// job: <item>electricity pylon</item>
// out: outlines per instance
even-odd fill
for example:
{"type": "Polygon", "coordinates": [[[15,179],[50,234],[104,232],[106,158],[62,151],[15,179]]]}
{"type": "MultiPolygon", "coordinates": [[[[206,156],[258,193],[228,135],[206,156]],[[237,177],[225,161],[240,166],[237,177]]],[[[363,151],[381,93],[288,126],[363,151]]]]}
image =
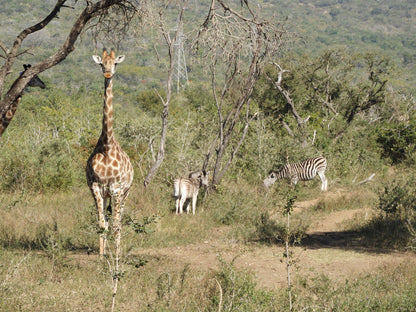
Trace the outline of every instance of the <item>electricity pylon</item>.
{"type": "Polygon", "coordinates": [[[185,36],[183,33],[183,28],[182,23],[178,22],[177,28],[173,30],[178,32],[177,39],[174,45],[176,54],[176,61],[174,75],[175,73],[176,81],[177,93],[179,93],[180,89],[185,87],[189,85],[185,54],[183,45],[184,45],[185,36]]]}

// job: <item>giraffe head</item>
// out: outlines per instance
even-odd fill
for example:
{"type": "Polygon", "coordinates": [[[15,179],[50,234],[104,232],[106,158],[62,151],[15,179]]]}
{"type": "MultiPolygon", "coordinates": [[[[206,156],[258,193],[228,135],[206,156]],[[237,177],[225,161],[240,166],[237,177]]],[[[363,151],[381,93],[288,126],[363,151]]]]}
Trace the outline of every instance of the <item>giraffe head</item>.
{"type": "MultiPolygon", "coordinates": [[[[27,85],[29,87],[38,87],[45,90],[46,86],[42,80],[37,76],[39,75],[35,75],[29,82],[27,85]]],[[[31,64],[23,64],[24,70],[24,71],[19,74],[21,75],[27,70],[30,68],[31,68],[31,64]]]]}
{"type": "Polygon", "coordinates": [[[96,63],[101,65],[105,79],[111,79],[115,72],[116,66],[119,63],[123,62],[125,57],[124,55],[121,55],[117,57],[116,58],[114,50],[111,50],[110,54],[108,54],[106,49],[104,49],[103,54],[103,56],[101,57],[97,55],[93,55],[93,58],[96,63]]]}

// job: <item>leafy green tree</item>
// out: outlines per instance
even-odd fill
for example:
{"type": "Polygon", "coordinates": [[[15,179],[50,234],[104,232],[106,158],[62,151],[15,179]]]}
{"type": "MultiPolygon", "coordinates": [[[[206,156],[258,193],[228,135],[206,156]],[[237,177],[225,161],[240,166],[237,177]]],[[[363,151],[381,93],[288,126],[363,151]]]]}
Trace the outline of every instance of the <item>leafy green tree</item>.
{"type": "MultiPolygon", "coordinates": [[[[285,64],[287,69],[283,70],[271,66],[266,72],[269,81],[262,79],[259,90],[256,94],[256,99],[265,115],[279,121],[290,135],[301,128],[308,128],[311,124],[315,129],[320,125],[319,130],[333,138],[338,137],[359,115],[370,121],[373,108],[381,109],[385,102],[388,78],[391,68],[389,60],[373,53],[361,54],[350,56],[345,51],[337,50],[330,50],[325,52],[319,57],[313,58],[306,56],[302,56],[293,61],[289,59],[282,59],[280,64],[285,64]],[[296,130],[290,125],[289,118],[296,121],[296,130]],[[311,118],[306,122],[307,115],[311,118]],[[296,106],[296,113],[292,108],[296,106]]],[[[311,133],[306,129],[306,134],[311,133]]]]}
{"type": "Polygon", "coordinates": [[[352,122],[358,113],[363,112],[367,112],[374,107],[384,103],[385,97],[385,93],[388,80],[388,76],[391,68],[389,59],[372,53],[367,53],[362,56],[362,61],[358,60],[356,66],[362,65],[367,76],[367,79],[351,87],[346,87],[347,99],[344,111],[344,117],[348,124],[352,122]]]}

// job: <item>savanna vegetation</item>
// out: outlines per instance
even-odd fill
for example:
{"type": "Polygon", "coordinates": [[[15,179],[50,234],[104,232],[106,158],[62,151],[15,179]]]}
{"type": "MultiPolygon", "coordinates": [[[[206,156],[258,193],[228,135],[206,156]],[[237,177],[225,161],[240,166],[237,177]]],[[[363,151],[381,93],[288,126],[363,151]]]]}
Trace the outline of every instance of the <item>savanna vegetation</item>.
{"type": "MultiPolygon", "coordinates": [[[[334,278],[324,271],[302,271],[297,265],[299,250],[318,248],[320,243],[307,231],[315,219],[324,219],[333,212],[366,209],[365,218],[355,218],[342,225],[341,235],[352,239],[344,245],[334,245],[333,250],[354,251],[363,256],[394,253],[412,253],[416,247],[415,185],[414,170],[416,163],[416,105],[414,95],[416,6],[414,1],[302,0],[290,2],[275,0],[249,3],[255,11],[275,21],[284,39],[270,58],[258,72],[244,66],[261,62],[249,53],[240,57],[248,64],[231,63],[231,54],[216,54],[217,58],[206,58],[212,42],[200,40],[201,48],[195,51],[195,39],[209,9],[209,3],[188,3],[183,15],[184,43],[189,84],[170,93],[166,85],[170,65],[166,35],[177,26],[178,6],[173,2],[163,8],[160,23],[146,24],[144,15],[117,34],[93,27],[84,31],[74,51],[61,63],[39,74],[47,89],[28,88],[11,123],[0,139],[0,310],[5,311],[102,311],[111,309],[112,258],[97,258],[99,231],[94,203],[87,186],[84,167],[101,131],[103,80],[100,69],[92,62],[91,54],[99,54],[104,44],[127,57],[118,67],[114,82],[115,135],[130,158],[135,170],[135,178],[123,216],[123,255],[116,311],[287,311],[291,308],[296,311],[413,311],[416,304],[416,272],[413,264],[376,268],[372,271],[343,278],[334,278]],[[318,180],[298,184],[295,189],[282,180],[266,191],[262,182],[271,168],[323,154],[328,161],[329,196],[321,194],[318,180]],[[237,265],[238,257],[250,250],[265,247],[275,250],[274,261],[287,263],[292,275],[292,282],[262,288],[249,266],[237,265]],[[199,194],[196,216],[175,216],[172,189],[173,179],[202,168],[210,173],[212,187],[199,194]],[[201,268],[157,254],[158,250],[186,249],[207,242],[220,245],[215,268],[201,268]],[[163,161],[145,188],[143,181],[157,158],[161,137],[161,115],[167,117],[166,142],[163,161]],[[313,204],[299,212],[296,204],[312,200],[313,204]],[[233,77],[232,88],[226,89],[223,77],[233,77]],[[169,94],[169,115],[163,111],[169,94]]],[[[60,35],[73,21],[73,10],[66,7],[52,25],[30,37],[22,48],[31,52],[20,55],[5,85],[10,86],[24,63],[38,63],[65,39],[60,35]]],[[[23,28],[38,21],[49,12],[55,1],[2,1],[0,42],[8,42],[23,28]]],[[[238,2],[233,8],[245,13],[246,4],[238,2]]],[[[79,12],[82,2],[74,2],[74,10],[79,12]]],[[[112,23],[105,19],[102,24],[111,28],[112,23]]],[[[151,7],[157,12],[159,3],[151,7]]]]}

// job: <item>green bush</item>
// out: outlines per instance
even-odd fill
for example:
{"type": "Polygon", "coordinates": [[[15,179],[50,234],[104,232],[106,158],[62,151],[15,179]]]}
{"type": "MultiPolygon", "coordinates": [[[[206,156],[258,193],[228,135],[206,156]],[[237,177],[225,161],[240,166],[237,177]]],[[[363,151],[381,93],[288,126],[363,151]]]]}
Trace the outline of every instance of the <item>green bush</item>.
{"type": "Polygon", "coordinates": [[[391,248],[401,248],[405,247],[416,248],[415,243],[416,233],[414,229],[416,224],[415,211],[416,213],[416,203],[414,200],[414,196],[416,189],[415,178],[405,176],[407,179],[397,179],[384,186],[378,193],[378,200],[379,198],[378,208],[383,214],[376,217],[369,221],[365,226],[358,230],[363,237],[363,241],[368,245],[372,247],[391,248]]]}
{"type": "Polygon", "coordinates": [[[379,199],[379,204],[378,208],[383,211],[388,215],[398,215],[407,218],[411,216],[416,210],[416,202],[414,199],[414,195],[416,191],[416,180],[413,176],[409,176],[404,180],[400,179],[394,180],[385,185],[378,195],[379,199]]]}
{"type": "Polygon", "coordinates": [[[38,167],[37,173],[41,188],[47,190],[64,190],[68,189],[75,184],[76,179],[80,177],[78,174],[81,170],[81,168],[77,168],[76,164],[79,163],[73,160],[76,159],[76,154],[74,154],[72,149],[68,148],[65,144],[59,141],[55,141],[50,144],[43,146],[40,151],[37,169],[38,167]]]}
{"type": "MultiPolygon", "coordinates": [[[[163,109],[163,104],[161,100],[157,94],[154,90],[144,90],[137,95],[137,101],[139,105],[140,108],[144,111],[151,114],[151,115],[156,116],[160,115],[163,109]]],[[[167,94],[163,91],[159,90],[158,91],[163,98],[165,98],[167,94]]]]}
{"type": "Polygon", "coordinates": [[[260,214],[255,222],[255,228],[254,239],[262,242],[271,243],[278,243],[276,242],[282,243],[284,238],[283,234],[285,230],[285,228],[275,220],[271,219],[268,211],[260,213],[260,214]]]}
{"type": "Polygon", "coordinates": [[[392,164],[397,164],[402,162],[408,158],[410,154],[414,153],[416,150],[416,121],[413,121],[409,123],[401,123],[397,125],[390,124],[385,126],[379,131],[377,139],[377,143],[379,143],[382,149],[381,156],[390,160],[392,164]]]}

